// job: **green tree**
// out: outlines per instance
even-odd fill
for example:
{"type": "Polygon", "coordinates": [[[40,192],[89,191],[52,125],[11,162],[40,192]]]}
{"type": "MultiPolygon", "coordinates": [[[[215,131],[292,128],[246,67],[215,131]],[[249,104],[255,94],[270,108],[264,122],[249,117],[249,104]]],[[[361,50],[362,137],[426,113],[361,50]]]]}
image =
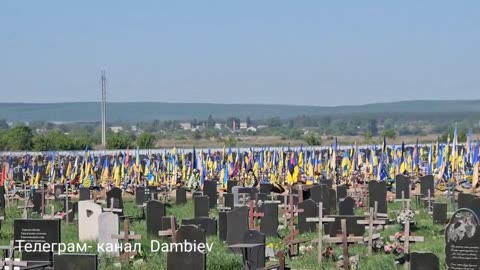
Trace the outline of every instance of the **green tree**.
{"type": "Polygon", "coordinates": [[[366,130],[364,134],[364,138],[367,143],[371,142],[373,136],[372,135],[371,131],[367,130],[366,130]]]}
{"type": "Polygon", "coordinates": [[[213,119],[212,115],[209,115],[207,121],[206,126],[207,128],[211,128],[215,127],[215,121],[213,119]]]}
{"type": "Polygon", "coordinates": [[[117,132],[119,133],[114,133],[111,135],[107,137],[107,148],[110,149],[124,149],[133,147],[133,143],[135,139],[131,134],[124,132],[117,132]]]}
{"type": "Polygon", "coordinates": [[[138,147],[142,149],[149,149],[154,147],[156,138],[155,135],[152,134],[147,132],[142,132],[137,138],[136,143],[137,147],[138,147]]]}
{"type": "Polygon", "coordinates": [[[235,147],[237,145],[237,141],[235,137],[231,136],[229,136],[227,140],[224,141],[225,146],[230,147],[235,147]]]}
{"type": "Polygon", "coordinates": [[[309,132],[304,138],[305,143],[310,146],[316,146],[321,145],[322,141],[320,137],[315,135],[316,134],[310,133],[309,132]]]}
{"type": "Polygon", "coordinates": [[[384,130],[382,135],[389,139],[394,140],[396,138],[397,134],[396,130],[392,128],[393,129],[388,129],[384,130]]]}
{"type": "Polygon", "coordinates": [[[3,139],[5,146],[5,150],[17,150],[22,151],[31,150],[33,147],[33,133],[30,127],[22,125],[13,127],[4,134],[3,139]]]}

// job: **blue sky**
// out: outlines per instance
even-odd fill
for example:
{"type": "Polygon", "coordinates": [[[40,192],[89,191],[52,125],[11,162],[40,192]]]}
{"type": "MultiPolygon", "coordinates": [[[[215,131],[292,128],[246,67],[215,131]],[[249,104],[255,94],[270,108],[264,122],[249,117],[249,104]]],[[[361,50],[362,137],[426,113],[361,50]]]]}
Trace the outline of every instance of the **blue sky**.
{"type": "Polygon", "coordinates": [[[106,69],[108,81],[108,98],[112,101],[145,101],[335,105],[356,104],[417,99],[480,99],[480,0],[464,1],[318,1],[115,1],[10,1],[0,2],[0,102],[40,102],[95,101],[100,99],[100,69],[106,69]]]}

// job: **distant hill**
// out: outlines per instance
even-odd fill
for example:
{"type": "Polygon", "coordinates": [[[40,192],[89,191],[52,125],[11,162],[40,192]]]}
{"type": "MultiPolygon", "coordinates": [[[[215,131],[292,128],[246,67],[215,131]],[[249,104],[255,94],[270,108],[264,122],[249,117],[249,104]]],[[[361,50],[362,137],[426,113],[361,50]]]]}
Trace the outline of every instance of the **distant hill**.
{"type": "MultiPolygon", "coordinates": [[[[474,100],[470,101],[462,100],[437,101],[433,100],[419,100],[415,101],[406,101],[387,103],[380,103],[352,106],[302,106],[280,105],[242,104],[178,103],[144,102],[107,103],[107,121],[125,121],[129,122],[157,120],[175,120],[206,119],[210,114],[215,118],[224,118],[235,116],[243,119],[249,116],[253,119],[262,119],[274,117],[287,118],[302,115],[316,115],[325,116],[329,115],[362,114],[397,113],[455,113],[480,112],[480,100],[474,100]]],[[[0,103],[0,118],[9,121],[33,121],[37,120],[66,122],[99,121],[100,117],[100,102],[72,102],[70,103],[48,103],[44,104],[26,103],[0,103]]]]}

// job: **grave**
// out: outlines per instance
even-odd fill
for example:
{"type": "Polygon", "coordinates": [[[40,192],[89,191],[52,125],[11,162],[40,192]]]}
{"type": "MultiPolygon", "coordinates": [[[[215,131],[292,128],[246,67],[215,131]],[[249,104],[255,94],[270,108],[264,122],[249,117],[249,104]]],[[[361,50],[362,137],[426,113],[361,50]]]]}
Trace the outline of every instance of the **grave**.
{"type": "Polygon", "coordinates": [[[342,199],[339,201],[339,215],[352,216],[354,215],[355,200],[351,197],[347,197],[342,199]]]}
{"type": "Polygon", "coordinates": [[[234,197],[232,193],[223,193],[224,202],[224,206],[229,208],[232,209],[234,208],[234,197]]]}
{"type": "Polygon", "coordinates": [[[422,198],[426,198],[428,194],[428,191],[430,191],[431,198],[432,197],[434,197],[435,190],[434,183],[434,179],[433,175],[427,175],[420,178],[420,193],[422,197],[422,198]]]}
{"type": "Polygon", "coordinates": [[[91,198],[91,193],[89,188],[81,187],[79,189],[79,201],[88,200],[92,199],[91,198]]]}
{"type": "Polygon", "coordinates": [[[312,199],[308,199],[298,204],[298,208],[303,209],[303,212],[298,213],[298,225],[299,233],[304,234],[302,233],[313,232],[316,230],[316,225],[315,223],[307,222],[307,219],[310,218],[316,217],[317,213],[316,204],[312,199]]]}
{"type": "MultiPolygon", "coordinates": [[[[227,234],[226,241],[227,245],[231,245],[238,244],[242,243],[243,239],[243,235],[249,230],[248,217],[249,207],[240,207],[228,212],[227,213],[227,234]]],[[[240,249],[230,249],[231,251],[236,252],[240,252],[240,249]]]]}
{"type": "Polygon", "coordinates": [[[458,207],[459,209],[464,208],[470,209],[470,210],[474,211],[477,216],[480,216],[480,197],[472,194],[466,193],[459,193],[458,196],[458,207]]]}
{"type": "Polygon", "coordinates": [[[233,180],[228,180],[227,183],[227,193],[232,193],[232,191],[233,187],[237,186],[237,181],[233,180]]]}
{"type": "Polygon", "coordinates": [[[64,269],[73,270],[98,270],[98,260],[96,254],[69,254],[65,253],[60,255],[55,253],[53,256],[53,270],[66,270],[64,269]]]}
{"type": "Polygon", "coordinates": [[[413,270],[438,270],[440,269],[439,262],[439,258],[434,254],[430,252],[411,252],[410,255],[410,269],[413,270]]]}
{"type": "Polygon", "coordinates": [[[315,201],[318,205],[321,201],[324,206],[324,214],[326,215],[330,215],[331,206],[330,205],[330,192],[327,185],[315,185],[310,188],[310,198],[315,201]]]}
{"type": "Polygon", "coordinates": [[[143,186],[137,186],[135,189],[135,204],[138,205],[142,205],[147,202],[146,192],[145,191],[145,187],[143,186]]]}
{"type": "Polygon", "coordinates": [[[337,200],[339,200],[348,196],[347,195],[348,186],[344,185],[340,185],[338,186],[337,187],[337,192],[336,190],[337,196],[337,200]]]}
{"type": "Polygon", "coordinates": [[[245,269],[257,269],[265,267],[265,235],[255,230],[250,230],[245,233],[243,237],[243,244],[259,244],[258,246],[252,247],[248,247],[244,248],[243,256],[244,264],[245,269]]]}
{"type": "Polygon", "coordinates": [[[273,184],[269,183],[261,183],[260,186],[260,193],[266,194],[270,194],[270,192],[271,192],[273,188],[273,184]]]}
{"type": "Polygon", "coordinates": [[[209,208],[212,209],[216,208],[217,204],[217,182],[215,181],[205,181],[203,185],[203,195],[208,196],[209,200],[209,208]]]}
{"type": "Polygon", "coordinates": [[[217,221],[215,218],[205,217],[195,217],[197,218],[189,219],[182,219],[182,225],[195,225],[202,229],[206,232],[207,235],[217,235],[217,221]]]}
{"type": "Polygon", "coordinates": [[[123,227],[123,231],[119,234],[114,234],[110,237],[121,240],[123,242],[122,245],[123,248],[122,253],[118,259],[121,261],[129,263],[128,262],[130,261],[131,257],[137,254],[138,253],[134,251],[132,251],[124,247],[127,247],[126,243],[130,243],[131,240],[141,240],[141,235],[136,235],[132,233],[134,232],[130,232],[130,223],[129,218],[125,216],[124,218],[123,227]]]}
{"type": "Polygon", "coordinates": [[[447,203],[434,203],[433,206],[433,222],[434,224],[445,225],[447,222],[447,203]]]}
{"type": "Polygon", "coordinates": [[[342,267],[345,269],[350,269],[349,264],[350,258],[348,250],[348,244],[351,243],[356,243],[362,241],[363,241],[363,237],[355,236],[350,236],[347,232],[347,222],[346,220],[342,218],[340,222],[341,226],[341,237],[330,237],[326,239],[325,238],[325,242],[330,243],[342,243],[343,253],[343,260],[338,263],[337,262],[337,267],[342,267]]]}
{"type": "Polygon", "coordinates": [[[183,187],[178,187],[176,190],[176,204],[179,205],[185,204],[187,201],[187,190],[183,187]]]}
{"type": "Polygon", "coordinates": [[[167,236],[171,237],[171,242],[174,243],[176,242],[176,236],[177,226],[176,221],[174,216],[170,216],[166,217],[163,217],[162,220],[162,231],[161,229],[158,233],[159,236],[167,236]]]}
{"type": "Polygon", "coordinates": [[[318,232],[319,236],[318,239],[312,241],[313,243],[317,242],[318,244],[317,253],[318,251],[318,264],[322,264],[322,254],[323,250],[322,245],[323,240],[324,222],[332,222],[335,220],[332,218],[324,218],[323,215],[323,204],[320,202],[318,205],[318,217],[316,218],[308,218],[307,217],[306,222],[316,222],[318,225],[318,232]]]}
{"type": "Polygon", "coordinates": [[[409,178],[404,176],[405,175],[397,175],[396,178],[395,198],[396,199],[398,200],[401,199],[410,199],[410,180],[409,178]],[[402,198],[402,197],[402,191],[404,195],[404,197],[402,198]]]}
{"type": "Polygon", "coordinates": [[[145,220],[146,226],[146,230],[148,235],[158,235],[159,230],[162,230],[162,219],[166,214],[166,207],[164,203],[155,200],[151,200],[146,203],[145,212],[146,222],[145,220]]]}
{"type": "MultiPolygon", "coordinates": [[[[184,270],[206,270],[206,263],[207,258],[206,253],[198,252],[185,252],[177,249],[172,252],[167,253],[167,270],[175,270],[179,269],[184,270]]],[[[201,244],[201,243],[206,244],[206,238],[205,234],[203,230],[194,225],[183,225],[177,230],[176,235],[176,243],[182,243],[186,242],[190,243],[201,244]]]]}
{"type": "MultiPolygon", "coordinates": [[[[98,217],[98,243],[104,245],[104,247],[110,246],[115,247],[118,245],[118,239],[112,238],[112,235],[116,235],[119,234],[119,218],[116,214],[109,212],[102,212],[98,217]]],[[[119,251],[115,248],[109,249],[103,248],[104,252],[100,252],[103,250],[99,250],[99,255],[111,256],[115,257],[119,256],[119,251]]]]}
{"type": "Polygon", "coordinates": [[[375,202],[377,202],[378,206],[376,213],[388,214],[387,196],[387,192],[386,181],[377,181],[373,180],[368,182],[369,198],[369,205],[370,207],[375,205],[375,202]]]}
{"type": "MultiPolygon", "coordinates": [[[[32,244],[37,243],[47,243],[51,244],[55,243],[57,244],[61,242],[60,225],[61,225],[60,220],[20,219],[14,219],[14,243],[18,250],[18,248],[21,240],[21,246],[24,247],[28,243],[32,244]]],[[[51,252],[22,252],[22,259],[26,261],[51,261],[53,253],[58,251],[58,246],[51,252]]]]}
{"type": "Polygon", "coordinates": [[[346,222],[346,229],[347,235],[363,236],[365,233],[365,226],[358,224],[359,219],[360,220],[364,220],[364,217],[360,216],[340,216],[338,215],[334,216],[328,216],[335,219],[334,220],[333,222],[329,223],[328,230],[330,237],[335,237],[342,234],[341,221],[343,218],[346,222]]]}
{"type": "Polygon", "coordinates": [[[279,224],[278,219],[278,203],[265,203],[260,206],[260,212],[264,213],[264,217],[262,219],[261,217],[260,226],[260,232],[261,232],[266,235],[264,236],[269,236],[278,237],[278,228],[279,224]]]}
{"type": "Polygon", "coordinates": [[[445,250],[446,255],[445,260],[446,264],[449,269],[480,269],[480,226],[478,216],[472,210],[465,208],[461,208],[454,213],[445,231],[445,241],[446,245],[445,250]]]}
{"type": "Polygon", "coordinates": [[[209,215],[209,197],[205,196],[197,196],[193,198],[194,204],[194,217],[208,217],[209,215]]]}
{"type": "Polygon", "coordinates": [[[123,207],[122,190],[116,187],[113,187],[112,189],[106,192],[106,196],[107,208],[111,208],[112,198],[113,200],[113,208],[118,209],[122,209],[122,212],[118,214],[123,215],[123,207]]]}
{"type": "Polygon", "coordinates": [[[250,200],[249,205],[249,229],[252,230],[259,230],[255,223],[255,219],[257,219],[263,217],[264,217],[264,213],[258,212],[257,211],[257,205],[256,201],[252,200],[250,200]]]}
{"type": "Polygon", "coordinates": [[[335,214],[337,211],[337,195],[335,189],[331,189],[333,188],[329,189],[329,193],[330,209],[330,214],[335,214]]]}
{"type": "Polygon", "coordinates": [[[98,237],[98,217],[102,212],[101,206],[91,201],[79,201],[78,204],[78,222],[79,240],[84,242],[85,241],[96,241],[98,237]]]}

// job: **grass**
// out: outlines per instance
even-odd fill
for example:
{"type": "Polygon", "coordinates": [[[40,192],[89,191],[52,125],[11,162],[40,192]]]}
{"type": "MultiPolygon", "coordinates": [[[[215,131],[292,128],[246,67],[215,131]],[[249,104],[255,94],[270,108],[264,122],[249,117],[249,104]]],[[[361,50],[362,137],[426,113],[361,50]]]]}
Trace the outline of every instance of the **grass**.
{"type": "MultiPolygon", "coordinates": [[[[416,235],[425,237],[425,242],[411,243],[409,251],[431,251],[439,257],[440,269],[446,269],[445,258],[444,226],[432,225],[432,219],[423,209],[419,209],[420,213],[416,215],[417,227],[415,231],[416,235]]],[[[218,270],[243,269],[242,259],[240,255],[235,255],[227,252],[226,245],[216,237],[209,236],[206,241],[213,244],[213,249],[207,256],[207,269],[218,270]]],[[[131,228],[136,234],[142,234],[142,249],[145,255],[143,264],[138,266],[131,265],[122,265],[122,269],[166,269],[167,255],[161,252],[155,253],[150,253],[150,241],[153,237],[147,237],[145,223],[141,220],[132,222],[131,228]]],[[[403,266],[395,266],[395,255],[377,254],[368,257],[367,244],[356,244],[350,246],[349,251],[350,255],[360,255],[359,268],[363,270],[374,269],[404,269],[403,266]]],[[[310,252],[287,260],[287,264],[294,269],[335,269],[334,262],[326,260],[320,267],[317,263],[317,255],[316,244],[310,244],[315,248],[310,252]]],[[[8,245],[13,236],[13,220],[21,217],[21,211],[13,206],[5,209],[5,221],[2,222],[0,244],[8,245]]],[[[78,225],[62,222],[61,229],[61,239],[63,243],[78,243],[78,225]]],[[[184,218],[193,218],[193,205],[190,199],[185,205],[168,207],[167,214],[176,216],[178,221],[184,218]]],[[[126,201],[124,205],[124,211],[126,215],[135,216],[141,215],[140,209],[131,201],[126,201]]],[[[385,240],[402,229],[398,224],[380,231],[385,240]]],[[[101,257],[99,269],[115,269],[113,258],[101,257]]],[[[394,215],[393,210],[397,210],[401,207],[400,203],[390,203],[388,207],[393,219],[394,215]]],[[[317,239],[317,233],[309,233],[296,237],[303,239],[317,239]]],[[[267,244],[283,242],[280,238],[267,237],[267,244]]],[[[342,254],[341,246],[334,246],[336,256],[342,254]]],[[[209,216],[218,218],[218,210],[212,210],[209,216]]],[[[278,231],[282,237],[288,234],[287,230],[278,231]]],[[[436,201],[447,202],[447,198],[439,197],[436,201]]],[[[88,253],[94,253],[96,244],[92,242],[90,243],[94,248],[88,253]]],[[[54,208],[58,210],[62,207],[57,203],[54,208]]],[[[363,214],[363,210],[357,210],[357,214],[363,214]]],[[[33,214],[31,218],[37,218],[33,214]]],[[[268,262],[267,265],[274,263],[268,262]]],[[[160,238],[154,238],[160,241],[160,238]]]]}

